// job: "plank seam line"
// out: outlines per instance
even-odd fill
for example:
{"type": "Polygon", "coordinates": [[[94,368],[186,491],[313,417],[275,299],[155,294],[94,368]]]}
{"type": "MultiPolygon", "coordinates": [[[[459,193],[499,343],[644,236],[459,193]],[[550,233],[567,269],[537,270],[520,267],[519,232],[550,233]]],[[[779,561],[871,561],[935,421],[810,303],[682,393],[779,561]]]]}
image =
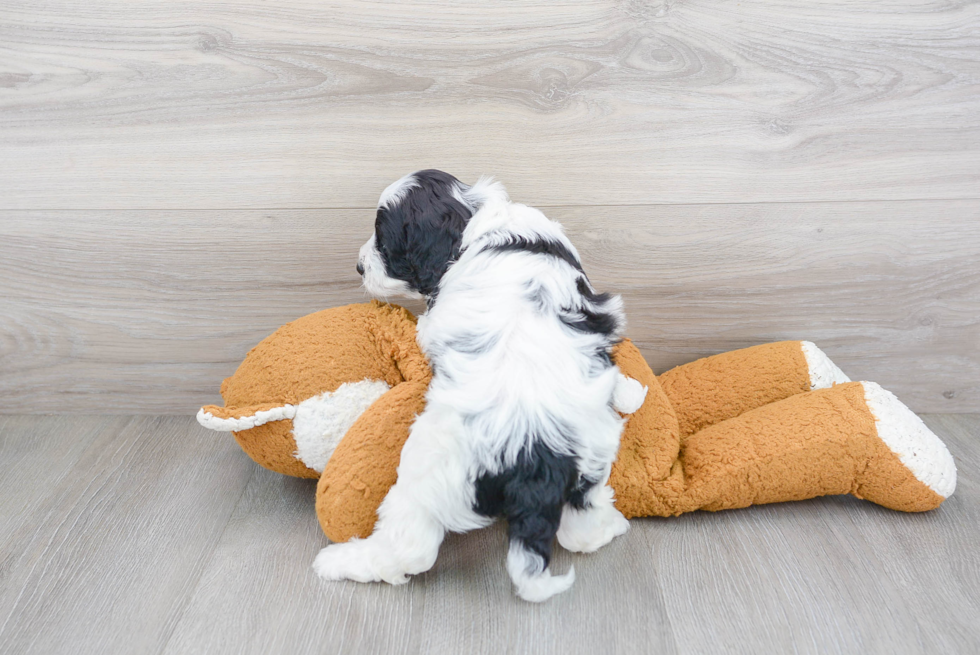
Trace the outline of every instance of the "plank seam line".
{"type": "MultiPolygon", "coordinates": [[[[686,207],[725,205],[802,205],[919,202],[923,203],[980,200],[980,196],[963,196],[959,197],[929,198],[891,198],[832,200],[804,200],[800,201],[788,200],[696,202],[615,203],[551,204],[532,205],[538,208],[640,207],[669,207],[673,206],[686,207]]],[[[187,212],[246,211],[337,211],[341,210],[360,211],[373,211],[377,208],[373,206],[300,206],[298,207],[186,207],[166,208],[124,207],[52,208],[48,207],[30,208],[0,208],[0,212],[187,212]]]]}

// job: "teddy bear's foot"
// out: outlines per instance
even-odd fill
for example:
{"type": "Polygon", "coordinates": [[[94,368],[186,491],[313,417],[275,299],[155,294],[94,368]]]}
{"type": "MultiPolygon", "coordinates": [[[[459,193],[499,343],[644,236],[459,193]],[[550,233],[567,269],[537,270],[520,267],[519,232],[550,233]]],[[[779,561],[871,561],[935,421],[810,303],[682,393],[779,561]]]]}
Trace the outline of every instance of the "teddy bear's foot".
{"type": "Polygon", "coordinates": [[[629,522],[613,504],[611,487],[605,486],[595,497],[590,507],[583,509],[576,509],[567,505],[563,510],[557,537],[561,546],[572,552],[592,553],[612,541],[615,537],[625,534],[629,529],[629,522]]]}
{"type": "Polygon", "coordinates": [[[953,494],[956,484],[956,468],[953,458],[944,444],[924,423],[921,419],[891,393],[872,382],[861,382],[867,406],[874,419],[878,437],[899,460],[907,473],[888,466],[885,458],[879,458],[877,467],[873,466],[864,474],[860,491],[861,495],[871,501],[905,511],[919,511],[931,509],[953,494]],[[889,500],[883,503],[878,497],[884,491],[889,500]]]}
{"type": "Polygon", "coordinates": [[[845,383],[851,381],[829,357],[813,343],[808,341],[801,341],[800,345],[807,364],[811,390],[827,388],[831,387],[835,384],[845,383]]]}

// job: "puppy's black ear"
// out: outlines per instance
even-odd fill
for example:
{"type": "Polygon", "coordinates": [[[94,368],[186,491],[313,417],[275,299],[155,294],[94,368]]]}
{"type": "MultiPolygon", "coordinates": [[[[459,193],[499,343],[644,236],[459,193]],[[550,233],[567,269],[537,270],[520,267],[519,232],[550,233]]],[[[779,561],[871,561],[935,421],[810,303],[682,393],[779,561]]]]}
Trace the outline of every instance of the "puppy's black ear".
{"type": "Polygon", "coordinates": [[[441,279],[452,262],[458,258],[463,231],[472,214],[471,210],[454,196],[454,190],[467,188],[451,175],[435,170],[426,170],[413,174],[415,183],[399,200],[378,209],[376,221],[376,244],[383,260],[389,277],[405,281],[416,291],[426,296],[434,296],[441,279]]]}

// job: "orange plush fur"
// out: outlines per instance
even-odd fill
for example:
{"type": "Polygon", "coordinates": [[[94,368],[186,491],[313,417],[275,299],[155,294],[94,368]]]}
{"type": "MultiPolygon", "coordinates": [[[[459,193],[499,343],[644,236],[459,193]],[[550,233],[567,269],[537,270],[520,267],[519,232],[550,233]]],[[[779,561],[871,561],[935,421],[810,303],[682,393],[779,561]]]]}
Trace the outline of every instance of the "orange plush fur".
{"type": "MultiPolygon", "coordinates": [[[[895,453],[877,432],[878,421],[865,398],[865,383],[847,382],[812,391],[808,364],[800,341],[772,343],[704,358],[655,376],[636,347],[628,339],[616,347],[613,358],[623,373],[649,388],[645,402],[627,421],[610,481],[618,507],[626,517],[669,516],[700,509],[716,510],[835,494],[851,494],[899,511],[923,511],[938,507],[953,487],[921,482],[908,465],[908,452],[895,453]]],[[[317,478],[316,509],[324,533],[335,542],[371,534],[378,506],[395,480],[401,449],[414,418],[423,408],[431,372],[415,340],[415,319],[405,308],[374,302],[324,310],[289,323],[252,349],[235,374],[220,386],[226,407],[205,406],[197,416],[206,427],[234,432],[239,444],[259,465],[287,475],[317,478]],[[305,400],[327,397],[345,384],[382,380],[389,387],[355,416],[337,443],[322,472],[303,463],[294,435],[293,418],[305,400]]]]}

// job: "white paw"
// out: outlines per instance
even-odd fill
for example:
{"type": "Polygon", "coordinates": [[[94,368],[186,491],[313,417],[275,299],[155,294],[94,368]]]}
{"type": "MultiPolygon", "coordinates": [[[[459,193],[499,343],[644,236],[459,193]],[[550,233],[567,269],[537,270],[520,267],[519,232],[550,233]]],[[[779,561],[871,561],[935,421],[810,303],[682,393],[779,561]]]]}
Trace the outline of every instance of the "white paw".
{"type": "Polygon", "coordinates": [[[613,506],[600,507],[587,510],[576,510],[566,507],[557,535],[560,546],[572,552],[592,553],[609,543],[616,537],[625,534],[629,529],[629,521],[613,506]]]}
{"type": "Polygon", "coordinates": [[[355,540],[347,543],[334,544],[321,549],[314,562],[313,567],[318,576],[326,580],[353,580],[359,582],[373,582],[382,580],[372,560],[370,546],[364,542],[355,540]]]}
{"type": "Polygon", "coordinates": [[[648,388],[635,379],[620,374],[613,393],[612,402],[613,408],[617,411],[623,414],[631,414],[637,411],[642,405],[648,392],[648,388]]]}

